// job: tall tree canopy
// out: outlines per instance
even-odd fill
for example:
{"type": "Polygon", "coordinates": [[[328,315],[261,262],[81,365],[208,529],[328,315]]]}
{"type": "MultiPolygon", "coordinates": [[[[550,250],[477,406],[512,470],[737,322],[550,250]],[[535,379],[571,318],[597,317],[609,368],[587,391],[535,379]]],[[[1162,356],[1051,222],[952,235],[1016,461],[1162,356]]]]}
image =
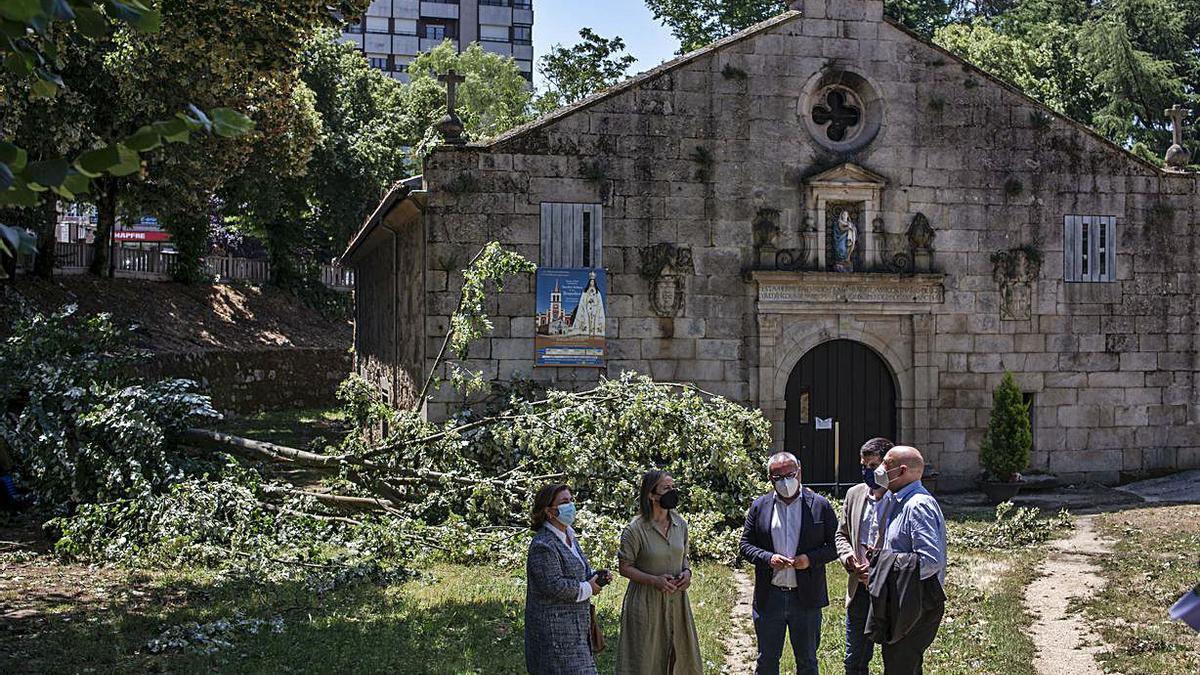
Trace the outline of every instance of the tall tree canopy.
{"type": "Polygon", "coordinates": [[[404,176],[409,168],[403,149],[412,142],[401,104],[403,85],[369,65],[358,49],[338,42],[334,31],[322,31],[312,38],[303,53],[299,81],[293,89],[294,102],[278,121],[283,128],[271,135],[277,140],[261,148],[221,191],[222,215],[237,231],[254,236],[268,246],[274,283],[291,288],[314,279],[318,262],[343,249],[351,235],[388,186],[404,176]]]}
{"type": "Polygon", "coordinates": [[[1171,132],[1163,111],[1179,103],[1200,113],[1200,0],[1021,0],[997,15],[977,18],[966,24],[939,28],[934,40],[995,74],[1009,80],[1054,109],[1091,126],[1115,142],[1152,161],[1160,161],[1170,143],[1171,132]]]}
{"type": "Polygon", "coordinates": [[[532,92],[514,59],[485,51],[478,43],[473,43],[460,54],[452,41],[447,40],[429,51],[419,55],[409,64],[410,84],[405,89],[404,108],[409,120],[409,133],[420,140],[414,147],[414,157],[418,162],[441,140],[434,126],[446,112],[445,85],[436,79],[453,69],[467,79],[458,87],[457,112],[465,124],[467,138],[475,140],[496,136],[531,119],[532,92]]]}
{"type": "Polygon", "coordinates": [[[548,89],[536,100],[536,108],[541,112],[547,112],[556,108],[574,103],[615,84],[625,77],[637,58],[630,54],[625,53],[626,45],[619,36],[609,39],[600,36],[590,28],[585,27],[580,30],[581,42],[569,48],[556,43],[541,60],[539,70],[548,83],[548,89]]]}

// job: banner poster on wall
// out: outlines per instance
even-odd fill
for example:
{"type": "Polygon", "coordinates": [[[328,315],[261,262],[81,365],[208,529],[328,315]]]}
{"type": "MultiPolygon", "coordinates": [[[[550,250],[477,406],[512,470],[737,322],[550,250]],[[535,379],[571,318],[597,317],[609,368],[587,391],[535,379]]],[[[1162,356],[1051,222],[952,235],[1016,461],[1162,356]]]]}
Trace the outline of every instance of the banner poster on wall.
{"type": "Polygon", "coordinates": [[[607,309],[607,281],[605,271],[600,268],[538,268],[537,275],[535,334],[535,366],[603,367],[606,347],[605,324],[607,309]]]}

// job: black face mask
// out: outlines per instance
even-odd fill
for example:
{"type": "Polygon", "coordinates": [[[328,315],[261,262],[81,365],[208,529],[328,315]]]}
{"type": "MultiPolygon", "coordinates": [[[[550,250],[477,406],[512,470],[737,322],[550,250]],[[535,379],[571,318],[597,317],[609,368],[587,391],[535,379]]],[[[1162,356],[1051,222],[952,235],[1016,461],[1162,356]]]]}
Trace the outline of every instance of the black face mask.
{"type": "Polygon", "coordinates": [[[679,490],[673,489],[661,495],[660,496],[659,503],[662,508],[669,510],[675,509],[678,505],[680,500],[679,490]]]}

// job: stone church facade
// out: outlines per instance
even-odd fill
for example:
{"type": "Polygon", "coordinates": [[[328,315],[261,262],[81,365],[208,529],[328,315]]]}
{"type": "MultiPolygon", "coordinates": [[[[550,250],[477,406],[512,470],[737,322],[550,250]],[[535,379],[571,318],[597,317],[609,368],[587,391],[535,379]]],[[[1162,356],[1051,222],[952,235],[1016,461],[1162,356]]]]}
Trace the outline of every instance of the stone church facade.
{"type": "MultiPolygon", "coordinates": [[[[664,380],[686,381],[762,410],[773,426],[776,446],[800,453],[809,483],[855,482],[857,445],[871,435],[886,434],[924,449],[946,484],[964,484],[979,472],[978,449],[990,415],[992,391],[1007,370],[1013,373],[1031,405],[1034,428],[1033,470],[1109,482],[1162,469],[1200,467],[1200,255],[1200,183],[1194,174],[1169,172],[1150,165],[884,17],[879,0],[808,0],[799,8],[486,143],[439,149],[428,158],[423,179],[396,186],[343,257],[358,270],[357,364],[396,406],[412,403],[457,303],[463,265],[492,239],[546,266],[572,245],[607,273],[605,368],[534,367],[535,281],[516,279],[490,305],[496,334],[476,345],[467,364],[499,382],[527,376],[548,386],[577,388],[630,369],[664,380]],[[824,420],[836,421],[841,455],[834,459],[834,431],[819,428],[824,420]]],[[[427,407],[430,417],[445,417],[459,399],[442,389],[427,407]]]]}

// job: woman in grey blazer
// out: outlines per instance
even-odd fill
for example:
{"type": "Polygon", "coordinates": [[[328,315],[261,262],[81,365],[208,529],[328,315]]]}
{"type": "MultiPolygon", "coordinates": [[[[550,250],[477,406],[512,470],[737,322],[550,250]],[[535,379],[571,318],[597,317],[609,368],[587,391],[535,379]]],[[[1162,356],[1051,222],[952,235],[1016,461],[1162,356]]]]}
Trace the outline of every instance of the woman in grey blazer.
{"type": "Polygon", "coordinates": [[[525,644],[526,666],[531,675],[595,675],[596,669],[588,638],[590,623],[590,598],[600,592],[608,577],[606,571],[594,572],[584,556],[572,527],[577,510],[567,484],[545,486],[536,494],[531,515],[531,527],[536,533],[530,545],[527,560],[527,583],[525,617],[525,644]]]}

